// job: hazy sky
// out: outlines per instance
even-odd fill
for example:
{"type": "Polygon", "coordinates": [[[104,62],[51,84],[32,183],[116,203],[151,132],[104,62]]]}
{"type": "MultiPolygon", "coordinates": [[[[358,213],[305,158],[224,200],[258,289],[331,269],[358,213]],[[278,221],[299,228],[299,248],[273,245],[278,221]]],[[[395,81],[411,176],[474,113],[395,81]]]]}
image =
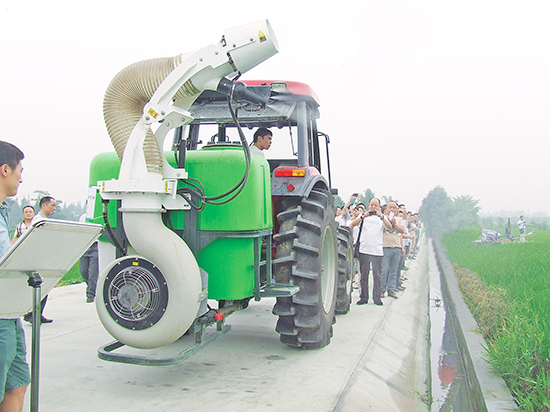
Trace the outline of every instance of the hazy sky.
{"type": "Polygon", "coordinates": [[[321,99],[320,129],[331,137],[333,185],[339,188],[342,199],[370,187],[377,196],[393,196],[416,210],[430,189],[441,184],[451,196],[468,194],[479,200],[484,213],[503,209],[550,213],[549,169],[550,141],[550,3],[546,1],[413,1],[367,0],[324,3],[317,1],[154,1],[33,1],[19,2],[0,0],[1,61],[0,66],[0,139],[16,143],[26,154],[21,194],[26,195],[39,188],[68,203],[86,199],[89,163],[96,153],[113,150],[102,117],[103,94],[112,78],[127,65],[150,58],[174,56],[218,42],[225,28],[269,18],[279,43],[280,53],[246,74],[243,78],[296,80],[310,84],[321,99]]]}

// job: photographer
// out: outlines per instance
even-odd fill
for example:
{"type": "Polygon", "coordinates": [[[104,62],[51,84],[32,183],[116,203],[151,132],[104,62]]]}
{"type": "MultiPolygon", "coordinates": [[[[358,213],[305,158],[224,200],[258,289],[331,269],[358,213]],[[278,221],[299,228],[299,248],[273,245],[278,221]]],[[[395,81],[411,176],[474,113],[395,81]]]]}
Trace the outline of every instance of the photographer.
{"type": "Polygon", "coordinates": [[[361,276],[361,286],[360,299],[356,304],[361,305],[368,303],[369,291],[368,284],[371,264],[372,262],[373,282],[373,301],[375,305],[382,306],[383,304],[380,298],[381,292],[381,280],[383,253],[383,239],[384,227],[391,228],[391,224],[381,211],[379,198],[373,198],[369,200],[368,212],[366,212],[364,204],[360,204],[356,207],[362,211],[351,223],[352,227],[359,226],[358,232],[360,232],[359,239],[359,260],[361,276]]]}
{"type": "Polygon", "coordinates": [[[390,227],[386,226],[383,236],[383,243],[382,282],[380,297],[383,297],[387,289],[388,296],[397,299],[396,277],[399,263],[401,259],[403,249],[401,236],[405,231],[403,219],[398,216],[399,209],[396,201],[389,201],[384,213],[386,219],[391,225],[390,227]]]}
{"type": "Polygon", "coordinates": [[[350,197],[348,201],[343,208],[337,208],[336,217],[335,219],[339,226],[345,226],[350,217],[349,209],[352,202],[354,202],[355,205],[359,203],[361,199],[361,195],[357,193],[353,193],[350,197]]]}
{"type": "Polygon", "coordinates": [[[359,226],[366,211],[366,206],[362,203],[360,203],[355,206],[351,212],[351,217],[346,221],[346,225],[352,230],[354,242],[354,246],[358,243],[359,230],[359,226]]]}

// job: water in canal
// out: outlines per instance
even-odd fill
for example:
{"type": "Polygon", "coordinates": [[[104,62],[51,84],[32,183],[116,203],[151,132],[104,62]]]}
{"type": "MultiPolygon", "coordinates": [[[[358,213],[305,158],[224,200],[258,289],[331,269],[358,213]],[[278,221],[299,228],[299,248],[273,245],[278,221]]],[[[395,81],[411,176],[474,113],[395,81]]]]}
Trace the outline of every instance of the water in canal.
{"type": "Polygon", "coordinates": [[[430,347],[431,381],[432,399],[431,412],[445,412],[449,411],[464,412],[473,412],[469,399],[469,394],[465,379],[463,366],[457,348],[457,341],[454,334],[451,316],[447,313],[444,300],[441,292],[440,273],[436,261],[435,252],[430,241],[429,248],[429,270],[430,292],[429,308],[430,322],[430,347]]]}

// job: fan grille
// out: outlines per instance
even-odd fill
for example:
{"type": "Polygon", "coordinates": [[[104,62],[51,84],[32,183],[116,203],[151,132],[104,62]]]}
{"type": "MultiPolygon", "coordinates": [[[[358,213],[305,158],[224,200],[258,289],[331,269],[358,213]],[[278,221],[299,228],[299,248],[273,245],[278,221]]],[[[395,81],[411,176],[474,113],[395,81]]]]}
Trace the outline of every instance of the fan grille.
{"type": "Polygon", "coordinates": [[[165,278],[158,268],[151,262],[142,258],[128,258],[121,261],[111,269],[106,277],[103,290],[104,302],[111,317],[122,326],[131,329],[146,329],[158,322],[165,312],[168,301],[168,289],[165,278]]]}
{"type": "Polygon", "coordinates": [[[160,300],[159,293],[160,288],[158,281],[151,272],[145,269],[139,267],[137,268],[127,268],[118,273],[110,284],[109,289],[110,304],[114,311],[120,318],[130,321],[138,321],[146,318],[158,308],[160,300]]]}

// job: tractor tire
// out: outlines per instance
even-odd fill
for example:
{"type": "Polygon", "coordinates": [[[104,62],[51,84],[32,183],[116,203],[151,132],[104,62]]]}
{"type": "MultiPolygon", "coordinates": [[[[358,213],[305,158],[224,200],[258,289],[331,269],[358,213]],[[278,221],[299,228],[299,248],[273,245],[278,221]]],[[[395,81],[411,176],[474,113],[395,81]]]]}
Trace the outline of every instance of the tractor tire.
{"type": "Polygon", "coordinates": [[[273,237],[278,249],[273,264],[276,283],[285,283],[299,286],[299,292],[291,297],[279,297],[273,309],[273,314],[279,316],[276,328],[282,342],[292,347],[307,349],[321,348],[329,344],[332,333],[332,326],[335,320],[338,268],[337,235],[333,197],[328,191],[315,189],[307,197],[283,199],[283,211],[276,216],[281,230],[273,237]]]}
{"type": "Polygon", "coordinates": [[[353,236],[350,228],[346,226],[338,226],[338,283],[335,313],[340,315],[348,313],[350,309],[352,296],[353,259],[353,236]]]}

